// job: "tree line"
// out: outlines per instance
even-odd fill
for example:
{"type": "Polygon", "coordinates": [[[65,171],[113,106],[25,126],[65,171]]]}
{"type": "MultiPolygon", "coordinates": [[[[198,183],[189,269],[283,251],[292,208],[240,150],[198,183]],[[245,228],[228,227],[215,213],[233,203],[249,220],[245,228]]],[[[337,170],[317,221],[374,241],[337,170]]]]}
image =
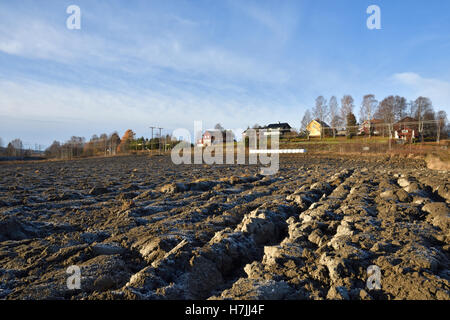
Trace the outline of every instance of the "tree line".
{"type": "Polygon", "coordinates": [[[12,157],[23,157],[30,156],[31,154],[31,150],[25,150],[23,144],[23,142],[19,139],[18,138],[14,139],[8,143],[6,147],[3,146],[3,141],[1,137],[0,139],[0,155],[12,157]]]}
{"type": "MultiPolygon", "coordinates": [[[[365,94],[359,107],[359,124],[354,113],[355,105],[354,98],[350,95],[344,95],[340,101],[340,107],[336,97],[332,96],[329,101],[322,96],[317,97],[313,108],[306,110],[301,121],[301,131],[305,132],[308,125],[313,119],[325,123],[330,126],[334,137],[339,129],[344,128],[349,135],[356,134],[358,125],[366,122],[369,128],[368,133],[370,137],[373,124],[372,122],[376,121],[383,124],[383,135],[392,132],[393,124],[407,117],[411,117],[412,121],[417,122],[417,129],[421,137],[422,141],[427,132],[436,128],[443,135],[448,131],[447,116],[446,112],[442,110],[435,112],[432,102],[429,98],[421,96],[414,100],[408,102],[405,97],[390,95],[379,102],[376,98],[374,94],[365,94]]],[[[322,137],[326,132],[321,132],[322,137]]],[[[326,127],[322,126],[323,131],[326,127]]]]}
{"type": "MultiPolygon", "coordinates": [[[[172,148],[177,142],[169,135],[150,139],[142,137],[137,138],[135,133],[130,129],[125,132],[121,139],[117,131],[110,134],[105,133],[98,135],[94,134],[88,142],[84,137],[73,136],[65,142],[55,141],[44,151],[44,155],[48,158],[68,159],[80,157],[87,157],[92,156],[126,154],[134,151],[149,150],[164,150],[172,148]]],[[[6,148],[3,147],[3,141],[0,137],[0,156],[17,157],[26,157],[31,155],[32,150],[24,150],[22,141],[19,139],[15,139],[8,143],[6,148]]]]}

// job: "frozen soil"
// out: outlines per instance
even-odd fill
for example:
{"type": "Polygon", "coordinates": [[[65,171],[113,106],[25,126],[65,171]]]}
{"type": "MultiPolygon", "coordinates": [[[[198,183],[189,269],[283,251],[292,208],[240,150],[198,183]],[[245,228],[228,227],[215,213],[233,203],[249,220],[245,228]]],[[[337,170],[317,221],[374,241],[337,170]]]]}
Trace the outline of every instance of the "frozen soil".
{"type": "Polygon", "coordinates": [[[259,166],[231,165],[173,165],[169,157],[132,156],[68,161],[0,164],[0,299],[449,299],[450,189],[450,173],[427,169],[425,162],[419,159],[291,155],[281,157],[279,173],[271,176],[260,175],[259,166]],[[81,271],[81,288],[70,290],[67,286],[67,267],[77,264],[81,271]],[[369,290],[366,285],[368,277],[367,268],[372,265],[379,267],[381,274],[381,289],[369,290]]]}

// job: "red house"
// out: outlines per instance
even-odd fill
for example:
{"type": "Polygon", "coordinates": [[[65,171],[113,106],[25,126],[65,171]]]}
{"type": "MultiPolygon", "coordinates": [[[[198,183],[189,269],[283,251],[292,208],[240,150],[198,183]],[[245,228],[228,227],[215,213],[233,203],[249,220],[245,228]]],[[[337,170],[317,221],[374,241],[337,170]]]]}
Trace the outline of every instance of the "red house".
{"type": "Polygon", "coordinates": [[[393,126],[395,138],[398,139],[409,141],[413,139],[418,137],[418,121],[415,119],[410,117],[406,117],[394,124],[394,126],[393,126]]]}
{"type": "Polygon", "coordinates": [[[201,138],[197,140],[197,146],[202,147],[210,146],[210,145],[227,142],[232,142],[234,141],[234,137],[232,133],[232,132],[226,130],[220,131],[222,130],[208,130],[203,133],[201,138]]]}

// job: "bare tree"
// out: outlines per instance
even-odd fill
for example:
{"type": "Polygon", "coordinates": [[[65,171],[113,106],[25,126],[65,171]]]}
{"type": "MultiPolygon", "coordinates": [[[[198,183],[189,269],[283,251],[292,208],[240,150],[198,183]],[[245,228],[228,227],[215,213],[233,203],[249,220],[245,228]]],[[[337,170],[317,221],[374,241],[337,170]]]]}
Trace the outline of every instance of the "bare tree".
{"type": "Polygon", "coordinates": [[[336,135],[336,133],[337,127],[342,125],[342,119],[339,115],[339,108],[338,104],[337,99],[334,95],[330,98],[329,105],[329,110],[330,124],[332,128],[333,136],[334,139],[336,135]]]}
{"type": "Polygon", "coordinates": [[[62,147],[63,158],[67,158],[71,159],[73,157],[78,157],[82,155],[84,149],[85,139],[84,137],[72,136],[62,147]]]}
{"type": "Polygon", "coordinates": [[[223,131],[224,129],[220,123],[217,123],[214,127],[214,129],[218,130],[223,131]]]}
{"type": "Polygon", "coordinates": [[[9,156],[15,156],[16,154],[16,152],[14,147],[11,142],[9,143],[8,144],[6,148],[6,155],[9,156]]]}
{"type": "Polygon", "coordinates": [[[414,118],[415,114],[415,104],[413,100],[410,100],[407,104],[406,111],[406,115],[409,117],[414,118]]]}
{"type": "Polygon", "coordinates": [[[12,155],[17,156],[21,156],[23,151],[23,144],[21,140],[17,138],[13,140],[10,143],[14,151],[13,152],[14,154],[12,155]]]}
{"type": "Polygon", "coordinates": [[[439,144],[440,140],[441,134],[444,130],[447,125],[447,114],[444,110],[440,110],[437,114],[437,121],[438,119],[437,128],[438,132],[437,133],[437,141],[439,144]]]}
{"type": "Polygon", "coordinates": [[[354,101],[351,95],[344,95],[342,99],[341,100],[341,115],[342,119],[347,119],[347,116],[351,113],[353,112],[354,104],[353,106],[354,101]]]}
{"type": "Polygon", "coordinates": [[[324,132],[324,125],[323,125],[329,114],[328,108],[327,101],[323,96],[320,96],[316,98],[315,108],[314,106],[313,113],[314,117],[321,122],[321,139],[323,138],[324,132]]]}
{"type": "Polygon", "coordinates": [[[339,115],[335,115],[332,119],[331,117],[331,125],[333,129],[333,137],[335,138],[337,132],[344,126],[345,122],[343,118],[339,115]]]}
{"type": "Polygon", "coordinates": [[[444,127],[447,121],[447,115],[446,111],[442,110],[441,110],[437,112],[437,119],[442,122],[443,126],[444,124],[444,127]]]}
{"type": "Polygon", "coordinates": [[[305,132],[306,132],[308,138],[309,140],[309,133],[307,129],[308,124],[312,121],[312,117],[309,109],[308,108],[305,112],[303,117],[301,121],[301,130],[305,132]]]}
{"type": "Polygon", "coordinates": [[[423,142],[424,138],[424,120],[431,117],[431,113],[433,112],[431,100],[429,98],[420,96],[414,102],[415,117],[418,121],[418,126],[419,124],[418,130],[420,134],[421,138],[421,142],[423,142]]]}
{"type": "Polygon", "coordinates": [[[61,146],[60,142],[56,141],[54,141],[51,146],[50,146],[45,150],[45,154],[47,157],[54,158],[60,158],[61,156],[61,146]]]}
{"type": "MultiPolygon", "coordinates": [[[[383,99],[379,104],[376,112],[375,113],[375,117],[379,119],[382,119],[384,123],[388,125],[388,132],[390,136],[392,133],[392,128],[391,128],[395,120],[395,115],[394,110],[395,100],[394,96],[391,95],[383,99]]],[[[383,135],[385,135],[385,128],[383,128],[383,135]]]]}
{"type": "Polygon", "coordinates": [[[86,156],[92,156],[96,154],[96,150],[98,142],[98,136],[94,134],[90,140],[90,141],[85,144],[84,145],[83,150],[83,154],[86,156]]]}
{"type": "Polygon", "coordinates": [[[440,110],[437,114],[437,141],[439,144],[440,140],[441,132],[442,132],[446,125],[447,119],[447,115],[445,111],[444,110],[440,110]]]}
{"type": "Polygon", "coordinates": [[[105,133],[104,133],[100,135],[99,140],[99,151],[101,151],[105,156],[107,153],[108,139],[108,135],[105,133]]]}
{"type": "Polygon", "coordinates": [[[120,144],[121,140],[120,137],[117,132],[113,132],[110,136],[108,140],[109,140],[109,144],[110,154],[112,155],[116,155],[117,149],[120,144]]]}
{"type": "Polygon", "coordinates": [[[21,140],[17,138],[17,139],[12,140],[11,143],[15,149],[19,150],[23,149],[23,144],[21,140]]]}
{"type": "Polygon", "coordinates": [[[397,96],[394,97],[394,106],[393,110],[395,118],[398,121],[402,120],[407,114],[407,104],[408,106],[406,99],[397,95],[397,96]]]}
{"type": "Polygon", "coordinates": [[[369,139],[371,136],[371,121],[374,113],[376,109],[376,106],[378,102],[375,98],[375,95],[371,94],[368,94],[363,97],[363,99],[360,110],[360,122],[362,123],[366,120],[368,121],[368,125],[369,139]]]}
{"type": "Polygon", "coordinates": [[[305,112],[303,117],[301,121],[301,130],[306,130],[307,127],[310,122],[312,121],[312,117],[309,109],[308,108],[305,112]]]}

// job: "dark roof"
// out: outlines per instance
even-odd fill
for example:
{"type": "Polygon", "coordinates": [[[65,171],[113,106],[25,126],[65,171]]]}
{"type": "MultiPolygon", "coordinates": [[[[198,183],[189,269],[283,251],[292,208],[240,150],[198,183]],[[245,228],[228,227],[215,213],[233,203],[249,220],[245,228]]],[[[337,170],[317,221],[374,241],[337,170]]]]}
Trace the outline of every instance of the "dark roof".
{"type": "Polygon", "coordinates": [[[329,127],[329,125],[323,121],[322,121],[318,119],[316,119],[312,120],[318,122],[321,126],[328,127],[329,127]]]}
{"type": "Polygon", "coordinates": [[[209,133],[213,133],[211,134],[216,133],[222,133],[225,131],[221,130],[215,129],[209,129],[211,130],[206,130],[204,133],[204,134],[209,133]]]}
{"type": "Polygon", "coordinates": [[[225,137],[226,133],[226,131],[224,130],[213,129],[211,130],[206,130],[202,135],[202,137],[206,135],[208,133],[213,136],[220,136],[225,137]]]}
{"type": "MultiPolygon", "coordinates": [[[[371,124],[383,123],[385,121],[381,119],[372,119],[370,120],[371,124]]],[[[364,123],[368,123],[369,120],[364,120],[363,123],[364,125],[364,123]]]]}
{"type": "Polygon", "coordinates": [[[263,128],[268,129],[291,129],[291,126],[287,123],[273,123],[275,124],[270,124],[263,128]]]}
{"type": "Polygon", "coordinates": [[[249,130],[259,130],[270,129],[274,129],[289,130],[293,128],[287,123],[280,123],[280,122],[278,123],[270,124],[266,126],[260,126],[257,128],[248,128],[242,132],[245,133],[249,130]]]}
{"type": "Polygon", "coordinates": [[[397,122],[397,123],[412,122],[417,122],[417,120],[411,117],[406,117],[402,119],[397,122]]]}

